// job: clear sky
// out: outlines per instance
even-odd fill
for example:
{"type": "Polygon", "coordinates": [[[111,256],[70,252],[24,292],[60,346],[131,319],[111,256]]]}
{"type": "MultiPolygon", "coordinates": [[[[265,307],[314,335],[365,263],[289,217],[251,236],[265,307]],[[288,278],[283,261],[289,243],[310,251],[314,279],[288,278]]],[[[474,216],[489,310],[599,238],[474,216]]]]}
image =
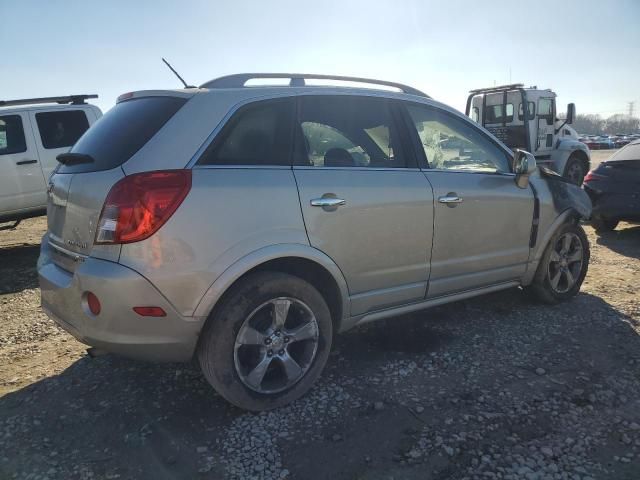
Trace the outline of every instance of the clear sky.
{"type": "Polygon", "coordinates": [[[0,99],[7,99],[79,93],[99,93],[98,105],[105,111],[113,105],[118,95],[131,90],[177,88],[180,83],[160,61],[164,55],[190,84],[198,84],[225,74],[252,71],[310,72],[371,77],[407,83],[462,111],[469,89],[513,82],[553,89],[559,94],[559,112],[569,100],[576,103],[578,113],[599,113],[604,116],[626,112],[628,101],[635,101],[636,116],[640,111],[640,0],[526,1],[430,0],[360,1],[337,0],[303,1],[192,0],[187,1],[0,0],[0,99]]]}

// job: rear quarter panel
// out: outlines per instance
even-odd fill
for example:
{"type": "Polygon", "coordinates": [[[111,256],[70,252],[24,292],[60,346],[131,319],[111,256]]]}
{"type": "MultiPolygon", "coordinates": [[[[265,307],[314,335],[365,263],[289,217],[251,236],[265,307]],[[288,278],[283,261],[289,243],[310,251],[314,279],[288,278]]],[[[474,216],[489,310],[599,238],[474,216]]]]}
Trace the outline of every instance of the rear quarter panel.
{"type": "Polygon", "coordinates": [[[183,316],[192,316],[207,290],[226,269],[247,255],[267,246],[281,244],[299,244],[309,246],[302,217],[295,180],[291,169],[287,167],[254,167],[236,168],[214,167],[194,167],[193,172],[192,189],[177,211],[159,231],[147,240],[122,246],[120,262],[145,276],[175,307],[183,316]]]}

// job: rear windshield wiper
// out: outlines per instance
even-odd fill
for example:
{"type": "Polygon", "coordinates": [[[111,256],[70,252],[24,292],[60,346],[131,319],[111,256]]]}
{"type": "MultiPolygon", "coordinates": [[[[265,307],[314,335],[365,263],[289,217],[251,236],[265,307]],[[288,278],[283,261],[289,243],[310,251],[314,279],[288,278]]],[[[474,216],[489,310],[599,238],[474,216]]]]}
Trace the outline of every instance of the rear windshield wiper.
{"type": "Polygon", "coordinates": [[[95,161],[91,155],[78,153],[71,153],[69,152],[60,154],[56,157],[57,161],[65,165],[72,165],[90,163],[94,163],[95,161]]]}

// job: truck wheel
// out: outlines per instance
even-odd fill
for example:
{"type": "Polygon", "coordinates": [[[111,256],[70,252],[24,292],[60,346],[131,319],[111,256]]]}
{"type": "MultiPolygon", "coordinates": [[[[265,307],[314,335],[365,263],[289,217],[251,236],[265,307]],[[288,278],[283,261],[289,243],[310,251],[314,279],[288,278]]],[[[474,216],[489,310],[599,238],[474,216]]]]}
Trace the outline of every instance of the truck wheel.
{"type": "Polygon", "coordinates": [[[279,407],[291,402],[307,392],[322,372],[328,357],[332,341],[332,321],[329,309],[323,297],[312,285],[297,277],[278,272],[259,272],[248,276],[233,286],[208,320],[202,332],[197,352],[199,362],[205,377],[218,393],[231,403],[243,409],[254,411],[262,411],[279,407]]]}
{"type": "Polygon", "coordinates": [[[575,156],[571,156],[568,160],[565,168],[563,176],[573,183],[579,186],[582,185],[585,176],[587,172],[583,161],[579,157],[575,156]]]}
{"type": "Polygon", "coordinates": [[[590,221],[591,224],[597,233],[609,232],[614,230],[618,226],[619,221],[614,219],[609,219],[602,217],[598,216],[594,216],[590,221]]]}
{"type": "Polygon", "coordinates": [[[590,255],[589,244],[585,232],[579,224],[573,223],[566,223],[555,232],[546,248],[538,266],[533,282],[530,288],[537,298],[545,303],[554,304],[567,300],[576,295],[579,291],[587,272],[590,255]]]}

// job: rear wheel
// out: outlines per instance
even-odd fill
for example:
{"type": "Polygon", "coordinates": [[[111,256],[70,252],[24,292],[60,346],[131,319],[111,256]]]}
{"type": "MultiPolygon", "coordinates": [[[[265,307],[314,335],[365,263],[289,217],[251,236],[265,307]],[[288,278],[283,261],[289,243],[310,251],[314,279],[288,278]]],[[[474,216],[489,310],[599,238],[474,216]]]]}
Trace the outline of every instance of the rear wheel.
{"type": "Polygon", "coordinates": [[[594,216],[590,222],[594,229],[599,233],[609,232],[614,230],[618,226],[619,221],[615,219],[610,219],[598,216],[594,216]]]}
{"type": "Polygon", "coordinates": [[[258,411],[276,408],[297,399],[309,390],[324,368],[331,347],[332,335],[332,321],[328,307],[323,297],[313,286],[297,277],[277,272],[260,272],[249,276],[242,280],[229,291],[204,328],[198,349],[198,357],[203,373],[211,385],[229,402],[243,409],[258,411]]]}
{"type": "Polygon", "coordinates": [[[531,288],[538,298],[545,303],[555,304],[575,296],[579,291],[587,272],[590,255],[589,244],[585,232],[579,224],[569,223],[559,228],[547,246],[539,264],[531,288]]]}
{"type": "Polygon", "coordinates": [[[571,156],[568,160],[565,168],[563,176],[573,183],[579,186],[582,185],[585,176],[587,172],[586,168],[583,161],[577,156],[571,156]]]}

